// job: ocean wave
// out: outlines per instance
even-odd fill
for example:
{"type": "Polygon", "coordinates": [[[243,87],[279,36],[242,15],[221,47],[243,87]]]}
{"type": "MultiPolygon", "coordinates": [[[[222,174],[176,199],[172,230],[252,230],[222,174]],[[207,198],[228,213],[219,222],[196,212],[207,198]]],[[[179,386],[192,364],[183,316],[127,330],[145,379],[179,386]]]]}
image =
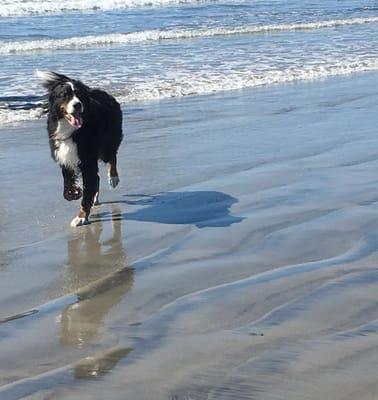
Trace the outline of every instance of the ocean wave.
{"type": "Polygon", "coordinates": [[[32,108],[34,109],[24,110],[2,109],[0,109],[0,126],[7,125],[16,124],[20,122],[34,120],[40,118],[44,113],[44,108],[32,108]]]}
{"type": "MultiPolygon", "coordinates": [[[[134,82],[130,81],[124,84],[126,88],[112,92],[121,103],[145,102],[196,95],[207,95],[215,93],[278,84],[293,83],[299,81],[308,81],[325,79],[329,77],[348,75],[361,72],[378,71],[378,58],[364,60],[347,60],[343,62],[330,62],[316,66],[292,67],[282,70],[254,71],[252,65],[249,70],[229,72],[225,71],[221,72],[212,71],[184,72],[162,76],[155,78],[147,78],[143,81],[134,82]]],[[[0,108],[0,125],[16,123],[41,117],[45,112],[38,101],[33,109],[0,108]]]]}
{"type": "Polygon", "coordinates": [[[100,10],[104,11],[122,9],[143,7],[150,6],[162,6],[178,4],[197,3],[204,1],[205,0],[106,0],[100,2],[96,0],[63,0],[59,1],[51,0],[2,0],[0,3],[0,17],[19,16],[29,16],[45,14],[59,14],[67,12],[75,12],[96,11],[100,10]]]}
{"type": "Polygon", "coordinates": [[[153,80],[146,81],[142,83],[128,83],[128,88],[118,93],[118,98],[121,102],[150,101],[176,97],[182,97],[192,95],[206,95],[218,92],[236,90],[247,88],[296,82],[296,81],[325,79],[329,77],[347,75],[360,72],[374,71],[378,70],[378,59],[374,58],[367,60],[351,60],[347,62],[322,64],[315,66],[291,67],[283,70],[253,71],[253,65],[249,70],[217,73],[213,71],[209,72],[200,71],[197,73],[182,73],[175,76],[168,76],[153,80]]]}
{"type": "Polygon", "coordinates": [[[107,34],[95,36],[91,35],[90,36],[74,37],[62,39],[48,39],[40,40],[8,42],[4,41],[0,42],[0,55],[3,55],[28,52],[61,50],[70,49],[79,49],[97,46],[124,44],[134,44],[151,41],[174,40],[236,35],[247,34],[253,34],[286,31],[310,30],[351,25],[358,25],[378,22],[378,17],[367,17],[365,18],[357,18],[321,21],[310,23],[266,25],[256,26],[256,25],[232,28],[222,27],[192,30],[187,29],[173,30],[151,30],[136,32],[107,34]]]}

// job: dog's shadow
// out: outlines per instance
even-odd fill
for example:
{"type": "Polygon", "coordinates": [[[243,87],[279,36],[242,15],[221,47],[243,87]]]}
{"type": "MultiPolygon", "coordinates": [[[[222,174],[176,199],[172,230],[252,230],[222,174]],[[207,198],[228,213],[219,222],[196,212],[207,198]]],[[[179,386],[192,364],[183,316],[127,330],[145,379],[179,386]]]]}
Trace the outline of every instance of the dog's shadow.
{"type": "Polygon", "coordinates": [[[212,227],[227,227],[240,222],[245,218],[231,215],[230,207],[239,201],[235,198],[222,192],[214,191],[188,191],[186,192],[166,192],[153,195],[125,195],[125,200],[110,202],[103,202],[100,204],[122,204],[139,207],[136,211],[122,212],[116,214],[108,212],[103,212],[93,215],[92,222],[116,220],[129,220],[160,223],[165,224],[192,224],[199,228],[212,227]]]}

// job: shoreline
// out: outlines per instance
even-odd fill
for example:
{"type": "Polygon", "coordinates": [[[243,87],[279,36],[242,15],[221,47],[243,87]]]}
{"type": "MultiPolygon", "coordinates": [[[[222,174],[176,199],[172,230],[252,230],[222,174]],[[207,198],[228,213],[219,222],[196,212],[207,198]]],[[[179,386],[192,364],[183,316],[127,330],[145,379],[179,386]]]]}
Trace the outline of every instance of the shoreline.
{"type": "MultiPolygon", "coordinates": [[[[291,71],[293,77],[282,79],[279,77],[281,73],[285,74],[285,71],[271,71],[271,75],[264,78],[245,78],[247,84],[241,84],[240,79],[236,74],[231,81],[236,81],[236,84],[224,85],[220,85],[223,89],[214,90],[210,85],[209,89],[203,89],[207,84],[206,79],[202,84],[199,80],[196,84],[198,86],[193,95],[193,88],[190,87],[184,88],[181,94],[177,94],[174,89],[171,94],[169,91],[164,94],[157,91],[142,100],[128,95],[122,94],[119,89],[112,91],[109,87],[107,90],[114,95],[121,105],[122,109],[142,109],[172,102],[184,101],[188,99],[200,99],[205,98],[213,99],[217,97],[221,98],[228,98],[236,93],[249,96],[255,91],[266,90],[283,87],[289,87],[293,85],[310,85],[323,84],[329,81],[331,83],[338,80],[358,78],[361,76],[373,76],[377,74],[375,59],[369,62],[362,62],[359,71],[354,70],[355,63],[351,62],[349,66],[336,66],[333,74],[327,74],[320,68],[314,70],[300,71],[291,71]]],[[[43,106],[39,107],[31,108],[29,104],[27,109],[17,109],[21,114],[12,116],[13,119],[1,119],[0,131],[9,128],[14,128],[24,124],[42,120],[46,118],[43,112],[43,106]],[[23,112],[26,116],[21,116],[23,112]]],[[[29,101],[32,96],[26,96],[24,100],[29,101]]],[[[0,108],[0,113],[9,110],[0,108]]],[[[42,95],[36,97],[40,100],[44,97],[42,95]]]]}

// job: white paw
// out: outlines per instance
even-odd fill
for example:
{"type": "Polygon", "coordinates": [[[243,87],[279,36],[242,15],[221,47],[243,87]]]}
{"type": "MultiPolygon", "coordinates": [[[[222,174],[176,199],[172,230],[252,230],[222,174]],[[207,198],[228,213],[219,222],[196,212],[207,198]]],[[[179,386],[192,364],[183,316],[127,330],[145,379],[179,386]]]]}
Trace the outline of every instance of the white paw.
{"type": "Polygon", "coordinates": [[[96,206],[100,205],[99,197],[99,193],[97,192],[94,198],[93,205],[96,206]]]}
{"type": "Polygon", "coordinates": [[[108,178],[109,184],[112,188],[116,188],[120,181],[119,177],[117,176],[109,176],[108,178]]]}
{"type": "Polygon", "coordinates": [[[86,225],[90,224],[89,223],[88,219],[81,217],[76,216],[71,222],[70,225],[72,227],[76,227],[86,225]]]}

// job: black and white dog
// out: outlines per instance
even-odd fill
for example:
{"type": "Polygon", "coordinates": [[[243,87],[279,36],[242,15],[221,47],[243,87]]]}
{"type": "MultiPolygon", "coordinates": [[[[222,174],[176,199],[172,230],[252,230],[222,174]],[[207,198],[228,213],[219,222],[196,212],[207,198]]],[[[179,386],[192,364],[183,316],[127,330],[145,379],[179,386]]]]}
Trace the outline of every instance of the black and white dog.
{"type": "Polygon", "coordinates": [[[43,72],[37,71],[37,75],[48,92],[48,117],[47,126],[52,158],[61,166],[64,183],[64,198],[70,201],[82,198],[79,214],[71,221],[71,226],[78,226],[87,224],[92,205],[98,203],[99,184],[98,167],[98,159],[108,163],[108,171],[109,183],[114,189],[119,183],[117,168],[117,152],[123,138],[122,129],[122,114],[119,103],[112,96],[101,90],[89,88],[81,82],[51,71],[43,72]],[[83,183],[83,191],[79,186],[78,177],[81,172],[83,183]]]}

